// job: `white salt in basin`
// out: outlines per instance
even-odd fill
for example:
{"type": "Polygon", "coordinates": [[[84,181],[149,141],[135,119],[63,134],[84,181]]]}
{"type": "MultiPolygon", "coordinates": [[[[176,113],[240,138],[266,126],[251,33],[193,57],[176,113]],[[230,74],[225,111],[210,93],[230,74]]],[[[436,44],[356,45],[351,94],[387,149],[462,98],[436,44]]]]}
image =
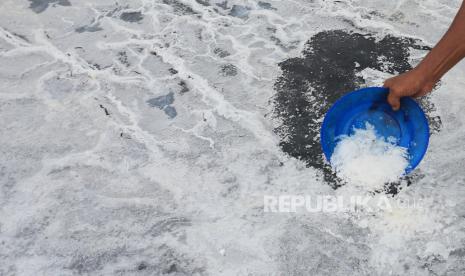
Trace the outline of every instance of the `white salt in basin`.
{"type": "Polygon", "coordinates": [[[394,137],[386,139],[376,135],[376,131],[374,127],[367,123],[365,129],[355,129],[354,134],[350,136],[342,136],[336,146],[330,161],[331,165],[338,176],[349,184],[366,188],[372,190],[382,188],[384,184],[398,180],[403,175],[408,164],[408,156],[406,148],[395,145],[394,137]]]}

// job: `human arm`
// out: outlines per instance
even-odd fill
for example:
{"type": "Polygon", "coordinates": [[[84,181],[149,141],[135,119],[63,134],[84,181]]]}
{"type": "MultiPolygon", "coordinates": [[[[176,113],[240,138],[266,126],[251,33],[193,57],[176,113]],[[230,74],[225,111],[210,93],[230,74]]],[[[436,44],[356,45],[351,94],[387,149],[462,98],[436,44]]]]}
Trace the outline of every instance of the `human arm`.
{"type": "Polygon", "coordinates": [[[445,34],[437,44],[415,68],[407,72],[386,80],[384,84],[390,91],[388,97],[388,101],[394,110],[400,109],[400,98],[406,96],[419,97],[428,94],[434,87],[444,74],[465,57],[465,0],[461,6],[451,25],[445,34]]]}

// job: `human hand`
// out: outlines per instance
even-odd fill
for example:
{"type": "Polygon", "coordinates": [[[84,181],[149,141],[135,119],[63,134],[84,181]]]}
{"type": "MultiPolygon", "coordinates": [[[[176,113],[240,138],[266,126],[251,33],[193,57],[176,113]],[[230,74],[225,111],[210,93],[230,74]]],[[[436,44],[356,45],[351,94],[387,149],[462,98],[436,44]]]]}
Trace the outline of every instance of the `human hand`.
{"type": "Polygon", "coordinates": [[[423,72],[419,69],[416,68],[412,70],[394,77],[390,78],[385,81],[383,86],[389,89],[389,94],[387,99],[393,110],[398,110],[400,107],[400,98],[407,96],[416,97],[420,97],[425,95],[429,93],[433,88],[437,81],[427,76],[426,72],[423,72]]]}

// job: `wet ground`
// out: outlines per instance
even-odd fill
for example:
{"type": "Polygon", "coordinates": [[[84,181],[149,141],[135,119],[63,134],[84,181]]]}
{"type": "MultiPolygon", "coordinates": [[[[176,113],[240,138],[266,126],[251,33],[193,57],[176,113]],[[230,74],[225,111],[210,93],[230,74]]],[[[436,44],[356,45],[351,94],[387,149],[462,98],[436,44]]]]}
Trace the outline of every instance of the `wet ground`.
{"type": "MultiPolygon", "coordinates": [[[[402,73],[412,69],[409,59],[411,49],[427,51],[432,48],[414,39],[389,35],[377,39],[374,34],[353,32],[342,30],[332,30],[318,33],[311,38],[305,45],[301,57],[287,59],[279,64],[283,73],[278,79],[275,85],[277,93],[274,99],[276,116],[283,122],[275,129],[281,138],[280,145],[285,152],[296,158],[303,160],[310,166],[322,171],[326,182],[334,188],[344,184],[334,176],[330,167],[322,156],[319,133],[321,128],[321,119],[335,101],[346,93],[366,86],[365,79],[359,73],[368,68],[390,74],[402,73]]],[[[426,97],[420,101],[430,122],[430,127],[433,133],[439,131],[441,125],[439,116],[431,114],[435,109],[433,103],[426,97]]],[[[393,187],[388,184],[386,188],[389,193],[393,187]]]]}
{"type": "Polygon", "coordinates": [[[419,100],[428,117],[431,130],[429,151],[419,167],[410,175],[396,183],[387,183],[383,192],[360,191],[341,182],[332,173],[322,156],[318,134],[325,111],[343,94],[361,87],[382,85],[384,79],[413,68],[445,32],[461,2],[457,1],[326,1],[114,0],[3,0],[0,7],[0,275],[465,275],[465,242],[465,156],[464,79],[465,66],[461,63],[440,82],[431,96],[419,100]],[[364,209],[329,212],[266,213],[263,208],[265,195],[349,196],[358,195],[377,199],[386,195],[391,202],[415,202],[419,205],[370,212],[364,209]]]}

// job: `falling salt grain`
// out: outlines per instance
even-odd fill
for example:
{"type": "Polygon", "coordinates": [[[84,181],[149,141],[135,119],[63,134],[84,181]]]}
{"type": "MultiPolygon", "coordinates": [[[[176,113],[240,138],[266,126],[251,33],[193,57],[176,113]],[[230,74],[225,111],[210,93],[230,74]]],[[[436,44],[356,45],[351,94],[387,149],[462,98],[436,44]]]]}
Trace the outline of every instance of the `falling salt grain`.
{"type": "Polygon", "coordinates": [[[374,127],[368,123],[365,129],[355,129],[353,135],[349,136],[343,136],[336,146],[330,161],[331,165],[338,176],[349,184],[371,190],[382,188],[384,184],[398,180],[403,175],[408,164],[407,156],[407,149],[394,144],[395,140],[392,136],[387,139],[377,137],[374,127]]]}

